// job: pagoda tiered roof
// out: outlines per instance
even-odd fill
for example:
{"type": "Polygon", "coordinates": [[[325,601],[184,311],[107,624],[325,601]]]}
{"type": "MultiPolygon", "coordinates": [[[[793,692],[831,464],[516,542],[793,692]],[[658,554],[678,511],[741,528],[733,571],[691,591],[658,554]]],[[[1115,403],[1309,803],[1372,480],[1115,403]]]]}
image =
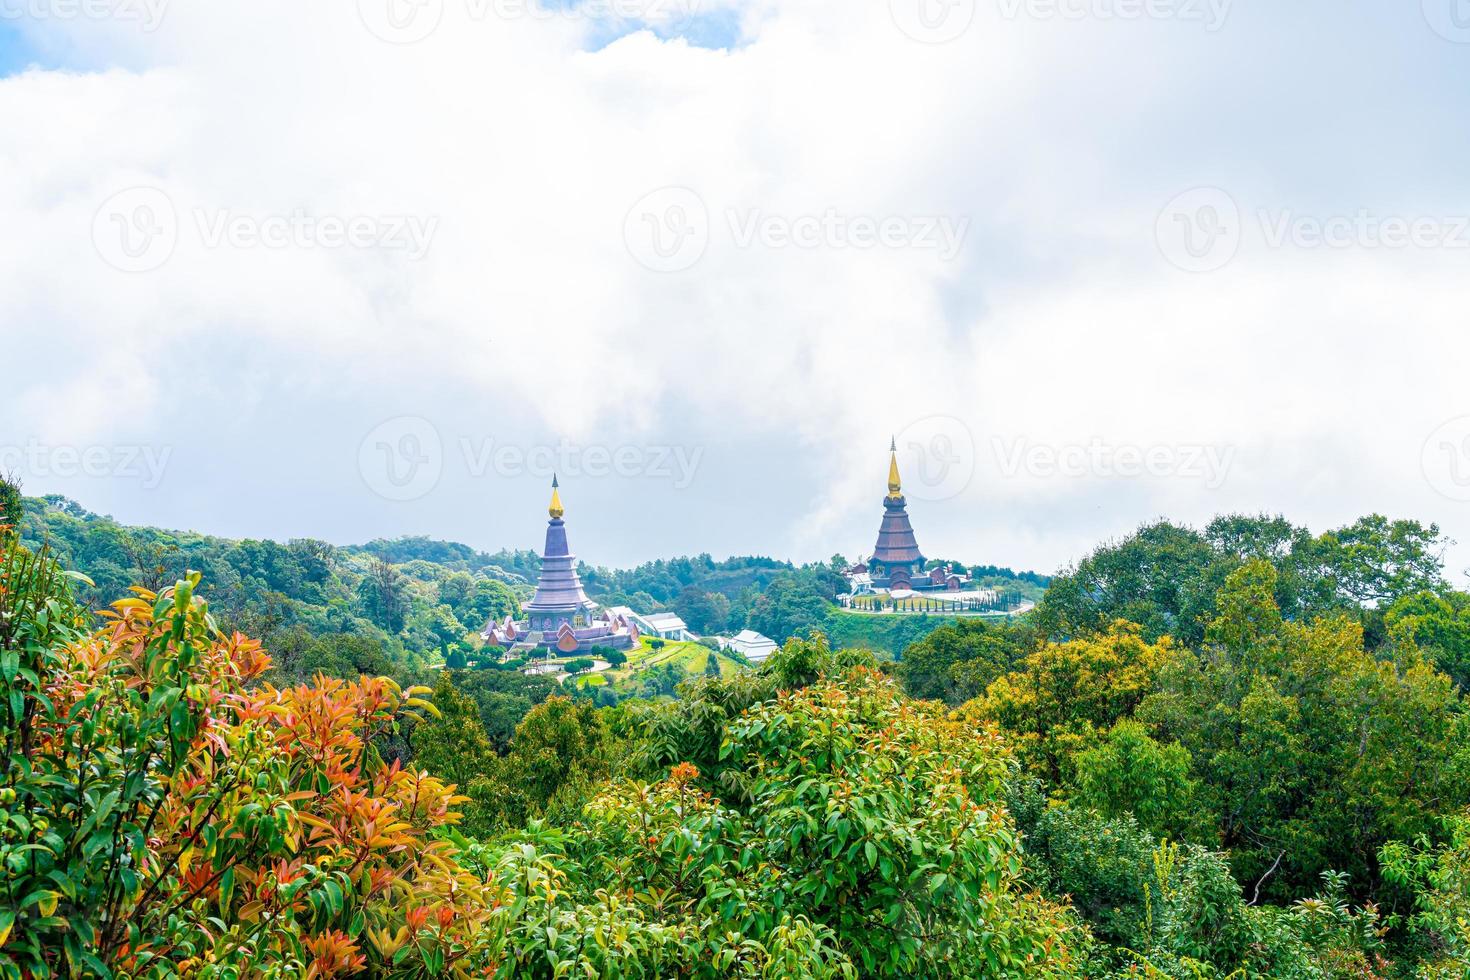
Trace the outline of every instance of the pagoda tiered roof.
{"type": "Polygon", "coordinates": [[[541,571],[535,596],[525,609],[534,612],[575,611],[585,609],[594,605],[586,596],[576,569],[575,557],[570,551],[559,493],[559,483],[554,479],[552,501],[549,509],[550,519],[547,530],[541,571]]]}
{"type": "Polygon", "coordinates": [[[508,616],[500,623],[491,618],[481,635],[488,645],[509,651],[552,650],[562,653],[585,652],[598,645],[627,650],[640,640],[637,627],[620,615],[597,613],[598,605],[586,596],[576,568],[576,560],[569,547],[558,482],[554,477],[541,571],[534,598],[522,607],[528,618],[519,622],[508,616]]]}
{"type": "Polygon", "coordinates": [[[895,441],[891,446],[888,493],[884,501],[885,510],[871,562],[881,565],[910,565],[923,560],[906,508],[906,501],[902,493],[900,476],[897,463],[895,441]]]}

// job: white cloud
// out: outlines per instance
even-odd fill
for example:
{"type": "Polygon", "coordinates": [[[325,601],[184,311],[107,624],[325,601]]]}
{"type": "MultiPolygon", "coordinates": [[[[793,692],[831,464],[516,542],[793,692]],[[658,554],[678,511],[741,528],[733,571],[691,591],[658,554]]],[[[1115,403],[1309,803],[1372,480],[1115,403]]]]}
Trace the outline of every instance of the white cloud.
{"type": "MultiPolygon", "coordinates": [[[[303,409],[346,397],[365,430],[385,415],[383,392],[429,388],[529,410],[546,430],[577,439],[767,440],[777,458],[814,457],[812,482],[750,547],[809,557],[868,545],[888,434],[932,413],[964,419],[979,450],[975,480],[957,500],[925,504],[928,549],[1010,564],[1051,568],[1094,540],[1161,513],[1196,520],[1232,507],[1280,509],[1320,525],[1379,508],[1467,527],[1463,507],[1436,495],[1417,469],[1421,442],[1443,420],[1470,412],[1454,369],[1466,359],[1464,253],[1269,250],[1248,229],[1237,259],[1219,272],[1192,276],[1167,264],[1152,236],[1160,207],[1198,184],[1226,187],[1250,219],[1257,207],[1408,207],[1393,181],[1309,184],[1307,158],[1273,160],[1269,136],[1221,153],[1198,139],[1198,119],[1218,110],[1221,141],[1250,116],[1228,98],[1315,70],[1282,60],[1245,81],[1233,61],[1278,25],[1239,13],[1214,35],[1185,24],[1008,20],[984,5],[969,32],[947,45],[918,44],[898,29],[886,3],[768,2],[737,6],[745,37],[726,51],[636,32],[591,51],[600,25],[569,18],[477,18],[465,0],[446,0],[440,28],[416,45],[385,44],[364,27],[352,4],[173,2],[151,35],[124,23],[39,23],[38,38],[82,63],[128,66],[93,72],[34,71],[0,81],[0,297],[33,364],[5,419],[13,435],[161,430],[200,384],[238,387],[244,413],[260,405],[231,351],[296,378],[303,409]],[[1126,482],[1001,476],[991,449],[993,435],[1063,447],[1096,438],[1115,444],[1232,446],[1231,479],[1212,491],[1183,478],[1126,482]],[[208,247],[199,223],[240,215],[254,222],[295,214],[335,218],[412,216],[434,225],[426,256],[352,247],[208,247]],[[755,212],[790,222],[834,211],[845,219],[968,220],[964,251],[952,262],[925,248],[739,246],[732,222],[755,212]],[[109,268],[90,241],[94,211],[117,190],[142,185],[165,191],[178,217],[178,244],[161,268],[132,274],[109,268]],[[708,214],[709,243],[693,268],[663,274],[639,266],[623,237],[630,207],[666,185],[693,189],[708,214]]],[[[365,507],[357,538],[400,530],[373,526],[365,507]]],[[[736,527],[713,550],[745,550],[736,527]]],[[[329,432],[351,454],[360,431],[329,432]]],[[[618,558],[647,557],[635,534],[618,558]]]]}

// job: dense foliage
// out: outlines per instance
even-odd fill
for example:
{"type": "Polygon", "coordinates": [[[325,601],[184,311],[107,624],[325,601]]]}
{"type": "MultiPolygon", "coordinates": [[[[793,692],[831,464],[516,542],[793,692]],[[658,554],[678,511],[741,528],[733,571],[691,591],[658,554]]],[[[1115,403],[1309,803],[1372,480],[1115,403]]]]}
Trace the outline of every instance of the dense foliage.
{"type": "MultiPolygon", "coordinates": [[[[1465,662],[1464,600],[1429,556],[1437,531],[1370,518],[1323,542],[1274,521],[1217,520],[1198,551],[1189,533],[1152,529],[1100,552],[1110,590],[1061,577],[1033,620],[949,622],[914,640],[898,665],[829,641],[814,625],[756,669],[716,664],[645,699],[606,704],[512,670],[439,670],[420,688],[399,659],[415,608],[471,602],[489,575],[481,556],[421,541],[382,543],[331,563],[359,569],[353,603],[401,575],[411,584],[404,631],[313,633],[304,620],[276,630],[272,650],[236,629],[251,602],[220,615],[199,572],[140,586],[96,616],[87,611],[99,586],[14,534],[0,531],[0,863],[0,975],[11,977],[852,977],[1267,978],[1318,980],[1467,977],[1470,960],[1470,720],[1454,667],[1465,662]],[[417,567],[428,555],[458,564],[443,574],[417,567]]],[[[767,604],[799,611],[807,584],[776,576],[767,604]]]]}
{"type": "Polygon", "coordinates": [[[1203,532],[1165,522],[1148,526],[1123,541],[1102,547],[1052,582],[1035,619],[1046,635],[1065,636],[1102,629],[1117,618],[1139,623],[1150,638],[1167,634],[1191,646],[1201,641],[1215,609],[1214,596],[1230,573],[1250,561],[1267,561],[1276,572],[1274,595],[1279,609],[1287,619],[1304,620],[1333,613],[1348,613],[1363,620],[1375,645],[1382,635],[1383,612],[1401,599],[1425,592],[1437,593],[1445,587],[1440,563],[1443,546],[1438,527],[1373,515],[1317,537],[1279,517],[1217,517],[1203,532]]]}
{"type": "MultiPolygon", "coordinates": [[[[901,695],[875,672],[826,681],[762,702],[732,721],[719,752],[747,774],[744,805],[729,806],[700,786],[698,769],[683,762],[656,782],[615,777],[598,743],[615,737],[590,705],[554,697],[526,716],[496,778],[530,803],[505,822],[518,824],[576,786],[566,834],[534,821],[512,834],[478,843],[450,832],[468,799],[420,766],[431,764],[475,787],[477,761],[494,757],[473,700],[441,682],[438,709],[382,677],[350,683],[328,678],[283,690],[261,680],[271,663],[256,641],[222,633],[197,594],[199,575],[115,603],[99,628],[88,630],[55,563],[25,550],[12,535],[0,559],[5,636],[7,890],[0,904],[0,968],[13,975],[220,976],[470,975],[559,976],[569,967],[590,975],[825,976],[944,974],[956,960],[990,963],[998,975],[1065,966],[1070,925],[1064,913],[1021,888],[1019,842],[997,798],[1009,767],[998,739],[901,695]],[[386,763],[376,746],[416,707],[438,715],[419,723],[413,766],[386,763]],[[608,767],[602,780],[588,779],[593,757],[608,767]]],[[[795,652],[786,671],[817,671],[822,665],[795,652]]]]}
{"type": "MultiPolygon", "coordinates": [[[[529,550],[482,553],[466,545],[414,537],[344,548],[308,538],[285,542],[223,539],[200,534],[121,525],[60,497],[24,500],[15,486],[0,479],[0,515],[9,507],[29,546],[47,545],[64,565],[88,575],[77,596],[89,608],[100,608],[136,583],[156,591],[194,569],[202,572],[201,590],[221,624],[259,639],[273,651],[277,682],[301,682],[319,671],[346,678],[360,671],[390,674],[403,684],[420,678],[421,668],[444,659],[459,668],[476,664],[477,635],[489,619],[519,613],[520,603],[531,597],[541,558],[529,550]]],[[[841,557],[800,567],[769,558],[735,557],[719,561],[704,555],[652,562],[625,571],[582,565],[579,570],[588,593],[606,605],[629,605],[643,613],[674,611],[698,634],[731,633],[751,627],[779,641],[819,628],[849,643],[895,654],[941,621],[922,617],[899,622],[842,614],[831,602],[847,585],[839,573],[849,564],[841,557]]],[[[1018,586],[1039,596],[1039,575],[987,567],[983,582],[1018,586]]]]}

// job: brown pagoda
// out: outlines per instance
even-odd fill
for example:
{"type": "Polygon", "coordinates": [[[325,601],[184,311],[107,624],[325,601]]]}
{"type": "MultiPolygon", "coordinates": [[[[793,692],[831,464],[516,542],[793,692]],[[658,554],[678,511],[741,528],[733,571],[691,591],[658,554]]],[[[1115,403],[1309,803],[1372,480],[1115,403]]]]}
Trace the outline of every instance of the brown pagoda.
{"type": "Polygon", "coordinates": [[[890,464],[888,482],[888,493],[884,500],[884,513],[873,555],[867,563],[874,587],[895,590],[914,588],[916,583],[921,587],[929,586],[929,575],[924,571],[925,559],[919,548],[906,508],[896,456],[896,440],[890,446],[890,464]]]}

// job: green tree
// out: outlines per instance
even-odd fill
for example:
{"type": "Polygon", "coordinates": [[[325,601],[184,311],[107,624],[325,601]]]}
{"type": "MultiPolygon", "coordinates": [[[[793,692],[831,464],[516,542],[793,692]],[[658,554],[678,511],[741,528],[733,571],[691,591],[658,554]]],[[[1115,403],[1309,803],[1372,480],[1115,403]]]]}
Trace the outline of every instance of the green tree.
{"type": "Polygon", "coordinates": [[[1385,877],[1395,884],[1408,890],[1413,898],[1413,907],[1406,923],[1426,959],[1417,975],[1428,980],[1458,980],[1470,974],[1470,814],[1461,813],[1446,818],[1447,840],[1433,845],[1424,837],[1414,843],[1395,841],[1384,847],[1380,855],[1385,877]]]}
{"type": "Polygon", "coordinates": [[[1034,771],[1053,782],[1059,782],[1070,770],[1072,754],[1095,741],[1098,735],[1126,717],[1154,690],[1162,671],[1169,665],[1193,659],[1166,637],[1153,644],[1146,640],[1139,625],[1119,621],[1103,635],[1043,646],[1019,662],[1014,670],[997,679],[983,696],[966,705],[966,713],[996,721],[1009,732],[1022,757],[1034,771]]]}
{"type": "Polygon", "coordinates": [[[23,515],[23,501],[19,479],[13,474],[0,473],[0,526],[7,525],[13,528],[19,528],[23,515]]]}
{"type": "Polygon", "coordinates": [[[475,579],[466,572],[453,572],[438,584],[437,593],[438,601],[447,605],[458,615],[468,611],[469,601],[474,593],[475,579]]]}
{"type": "Polygon", "coordinates": [[[447,650],[452,646],[466,640],[471,632],[458,619],[448,605],[439,604],[425,610],[415,625],[428,633],[430,643],[442,651],[447,650]]]}
{"type": "Polygon", "coordinates": [[[1214,819],[1199,809],[1188,751],[1178,744],[1162,745],[1150,737],[1144,724],[1126,718],[1116,723],[1100,742],[1076,753],[1073,801],[1077,806],[1093,808],[1109,818],[1131,813],[1143,829],[1159,837],[1210,842],[1214,835],[1214,819]]]}
{"type": "Polygon", "coordinates": [[[454,674],[456,688],[477,703],[482,724],[497,753],[503,755],[508,751],[516,727],[532,708],[560,690],[558,683],[547,677],[527,677],[515,669],[502,670],[480,670],[454,674]]]}
{"type": "Polygon", "coordinates": [[[723,628],[729,611],[729,599],[721,594],[708,592],[694,585],[690,585],[681,590],[673,604],[673,609],[694,632],[701,633],[715,631],[723,628]]]}
{"type": "Polygon", "coordinates": [[[436,712],[415,727],[411,741],[414,764],[463,788],[469,787],[472,781],[493,771],[494,752],[480,720],[478,704],[458,690],[449,672],[440,672],[432,697],[436,712]]]}
{"type": "Polygon", "coordinates": [[[507,616],[518,617],[521,612],[520,604],[514,591],[505,583],[494,579],[483,578],[476,581],[468,607],[460,618],[468,624],[478,628],[492,620],[504,620],[507,616]]]}
{"type": "Polygon", "coordinates": [[[1463,691],[1470,691],[1470,594],[1448,590],[1442,593],[1423,591],[1402,597],[1391,605],[1384,616],[1390,636],[1398,646],[1419,650],[1439,669],[1452,678],[1463,691]]]}
{"type": "Polygon", "coordinates": [[[1046,894],[1066,895],[1097,938],[1108,944],[1088,976],[1210,978],[1242,977],[1280,980],[1355,980],[1384,977],[1387,964],[1380,959],[1382,923],[1371,906],[1354,910],[1345,898],[1341,876],[1330,877],[1324,891],[1289,908],[1258,905],[1246,897],[1222,854],[1204,846],[1162,842],[1141,828],[1130,814],[1109,818],[1091,809],[1065,805],[1039,808],[1027,832],[1027,873],[1046,894]]]}
{"type": "Polygon", "coordinates": [[[1010,670],[1028,651],[1029,637],[1023,630],[1005,625],[989,624],[982,620],[958,620],[936,629],[904,650],[899,670],[905,689],[913,697],[946,701],[951,704],[960,704],[980,694],[997,678],[1010,670]]]}
{"type": "Polygon", "coordinates": [[[794,636],[822,627],[830,605],[830,599],[824,595],[816,583],[807,577],[788,576],[773,581],[755,601],[749,612],[749,627],[781,643],[794,636]]]}
{"type": "Polygon", "coordinates": [[[950,722],[941,706],[909,701],[875,671],[858,669],[842,681],[823,682],[754,707],[724,727],[722,754],[749,779],[746,804],[734,810],[699,789],[697,767],[682,763],[663,784],[619,783],[588,805],[586,851],[601,858],[606,878],[596,883],[614,894],[656,895],[660,906],[712,919],[753,936],[767,935],[793,914],[815,924],[865,977],[1016,977],[1079,976],[1066,912],[1030,895],[1021,882],[1020,841],[998,798],[1009,771],[1002,742],[986,732],[950,722]]]}
{"type": "Polygon", "coordinates": [[[1374,887],[1378,879],[1377,850],[1392,840],[1410,840],[1433,831],[1438,813],[1470,803],[1466,717],[1453,683],[1410,650],[1395,661],[1380,660],[1365,648],[1362,624],[1341,615],[1308,623],[1278,622],[1271,609],[1269,569],[1250,564],[1234,573],[1219,599],[1220,616],[1209,628],[1212,643],[1200,657],[1171,661],[1136,714],[1160,741],[1176,741],[1189,750],[1203,808],[1219,816],[1221,840],[1242,880],[1271,877],[1264,892],[1281,898],[1307,889],[1328,869],[1347,873],[1360,894],[1374,887]]]}
{"type": "Polygon", "coordinates": [[[622,750],[592,703],[555,695],[528,712],[516,728],[510,751],[499,768],[499,780],[504,788],[508,822],[515,827],[529,819],[543,817],[566,821],[574,817],[582,804],[613,771],[622,750]]]}
{"type": "Polygon", "coordinates": [[[1069,638],[1106,631],[1111,623],[1120,619],[1138,623],[1149,642],[1167,634],[1190,644],[1201,639],[1208,612],[1212,609],[1211,568],[1219,558],[1209,542],[1197,531],[1165,522],[1145,526],[1124,541],[1100,547],[1070,571],[1054,579],[1034,617],[1042,634],[1056,638],[1069,638]]]}
{"type": "Polygon", "coordinates": [[[359,584],[357,591],[357,599],[367,618],[392,634],[402,632],[410,609],[404,577],[385,561],[375,559],[359,584]]]}
{"type": "Polygon", "coordinates": [[[1224,586],[1216,595],[1216,615],[1205,631],[1207,641],[1238,653],[1262,642],[1280,631],[1283,621],[1275,596],[1278,574],[1273,566],[1262,559],[1251,559],[1227,576],[1224,586]]]}
{"type": "Polygon", "coordinates": [[[131,568],[134,583],[152,592],[160,591],[179,569],[175,568],[179,547],[163,535],[149,531],[123,531],[120,536],[120,542],[131,568]]]}
{"type": "Polygon", "coordinates": [[[379,637],[343,634],[329,634],[310,640],[300,653],[289,660],[279,657],[279,645],[276,650],[280,673],[286,681],[303,682],[321,674],[346,680],[356,680],[360,677],[391,676],[401,671],[383,642],[379,637]]]}
{"type": "Polygon", "coordinates": [[[1424,525],[1412,520],[1391,520],[1375,514],[1360,519],[1347,527],[1323,535],[1316,544],[1316,558],[1322,566],[1327,584],[1339,595],[1358,604],[1389,605],[1401,597],[1424,591],[1438,591],[1443,588],[1441,553],[1445,544],[1436,525],[1424,525]]]}
{"type": "Polygon", "coordinates": [[[1198,645],[1215,613],[1215,596],[1231,573],[1249,561],[1263,561],[1275,570],[1275,602],[1286,619],[1304,621],[1337,612],[1349,612],[1367,625],[1375,647],[1381,639],[1376,610],[1417,591],[1442,592],[1441,553],[1445,544],[1437,526],[1373,515],[1316,537],[1279,517],[1230,515],[1213,520],[1204,533],[1165,522],[1146,526],[1122,541],[1101,546],[1071,570],[1053,580],[1035,615],[1039,630],[1056,639],[1098,632],[1119,617],[1141,624],[1148,639],[1167,634],[1191,646],[1198,645]]]}

